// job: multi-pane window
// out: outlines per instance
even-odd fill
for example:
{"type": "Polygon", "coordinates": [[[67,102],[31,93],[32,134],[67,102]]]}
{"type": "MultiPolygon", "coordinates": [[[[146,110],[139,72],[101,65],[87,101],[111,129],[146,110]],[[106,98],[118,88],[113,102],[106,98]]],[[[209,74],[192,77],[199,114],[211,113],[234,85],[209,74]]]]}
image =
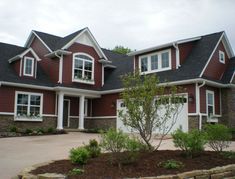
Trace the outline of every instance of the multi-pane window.
{"type": "Polygon", "coordinates": [[[73,79],[76,80],[93,81],[94,71],[94,63],[92,58],[86,55],[82,54],[75,54],[73,60],[73,79]]]}
{"type": "Polygon", "coordinates": [[[206,92],[207,102],[207,111],[208,117],[212,117],[214,114],[214,92],[212,91],[207,90],[206,92]]]}
{"type": "Polygon", "coordinates": [[[169,67],[169,52],[165,52],[161,54],[162,66],[162,68],[166,68],[169,67]]]}
{"type": "Polygon", "coordinates": [[[158,55],[152,55],[151,58],[151,70],[155,70],[158,69],[158,55]]]}
{"type": "Polygon", "coordinates": [[[221,63],[225,63],[225,53],[223,51],[219,51],[219,60],[221,63]]]}
{"type": "Polygon", "coordinates": [[[141,72],[144,72],[148,70],[148,61],[147,57],[143,57],[142,59],[141,57],[141,72]]]}
{"type": "Polygon", "coordinates": [[[163,51],[159,51],[161,52],[154,53],[147,55],[141,56],[139,60],[140,70],[141,73],[148,73],[161,71],[168,70],[172,67],[171,66],[170,50],[165,50],[163,51]]]}
{"type": "Polygon", "coordinates": [[[17,117],[40,117],[42,112],[42,94],[34,93],[30,93],[28,94],[24,92],[17,92],[16,95],[16,113],[17,117]]]}
{"type": "Polygon", "coordinates": [[[24,60],[24,75],[27,76],[33,76],[33,72],[34,62],[34,58],[29,57],[25,57],[24,60]]]}

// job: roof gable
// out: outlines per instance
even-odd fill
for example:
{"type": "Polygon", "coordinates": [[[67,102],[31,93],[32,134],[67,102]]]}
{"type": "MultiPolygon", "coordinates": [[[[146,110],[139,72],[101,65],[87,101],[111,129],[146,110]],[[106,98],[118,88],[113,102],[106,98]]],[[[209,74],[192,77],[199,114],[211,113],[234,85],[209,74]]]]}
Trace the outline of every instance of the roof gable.
{"type": "Polygon", "coordinates": [[[9,59],[8,62],[11,63],[19,59],[23,58],[23,56],[25,56],[28,52],[32,52],[31,53],[37,61],[40,61],[41,60],[37,54],[36,54],[32,48],[29,48],[24,51],[9,59]]]}

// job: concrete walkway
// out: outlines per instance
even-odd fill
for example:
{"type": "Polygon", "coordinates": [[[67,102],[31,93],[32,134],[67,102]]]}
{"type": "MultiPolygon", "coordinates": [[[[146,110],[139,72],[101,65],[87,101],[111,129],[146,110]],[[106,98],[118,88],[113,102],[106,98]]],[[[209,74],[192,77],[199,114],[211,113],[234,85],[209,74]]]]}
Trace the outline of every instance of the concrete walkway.
{"type": "MultiPolygon", "coordinates": [[[[87,142],[91,139],[95,139],[99,140],[99,136],[96,134],[91,134],[75,132],[70,132],[69,134],[63,135],[40,136],[22,137],[4,138],[0,138],[0,179],[9,179],[12,177],[17,175],[23,168],[28,167],[32,165],[44,162],[51,160],[56,160],[68,158],[69,150],[74,147],[80,146],[87,142]]],[[[164,140],[160,148],[161,149],[167,149],[171,150],[175,149],[171,139],[167,140],[164,140]]],[[[235,142],[233,142],[229,150],[235,150],[235,142]]],[[[155,144],[159,141],[155,140],[152,142],[155,144]]]]}

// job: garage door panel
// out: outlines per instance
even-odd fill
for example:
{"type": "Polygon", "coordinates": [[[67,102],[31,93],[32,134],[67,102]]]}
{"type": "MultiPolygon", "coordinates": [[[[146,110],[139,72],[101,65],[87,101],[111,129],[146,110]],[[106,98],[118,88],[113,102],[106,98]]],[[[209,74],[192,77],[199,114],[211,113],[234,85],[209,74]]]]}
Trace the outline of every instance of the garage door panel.
{"type": "MultiPolygon", "coordinates": [[[[188,105],[187,100],[185,100],[183,106],[181,107],[174,125],[170,131],[170,133],[175,131],[175,130],[180,128],[181,129],[185,132],[189,131],[188,130],[188,105]]],[[[136,132],[131,128],[124,125],[121,119],[120,120],[118,113],[117,115],[117,119],[116,123],[117,129],[121,129],[123,132],[127,133],[136,132]]],[[[122,110],[124,114],[127,111],[125,106],[123,102],[124,101],[120,99],[118,100],[117,101],[117,111],[118,111],[122,110]]],[[[161,108],[161,110],[157,113],[161,116],[165,114],[165,108],[161,108]]],[[[166,124],[166,126],[169,126],[172,122],[172,120],[169,120],[166,124]]],[[[162,132],[157,129],[156,130],[155,128],[154,133],[160,133],[162,132]]],[[[187,99],[187,97],[184,98],[187,99]]]]}

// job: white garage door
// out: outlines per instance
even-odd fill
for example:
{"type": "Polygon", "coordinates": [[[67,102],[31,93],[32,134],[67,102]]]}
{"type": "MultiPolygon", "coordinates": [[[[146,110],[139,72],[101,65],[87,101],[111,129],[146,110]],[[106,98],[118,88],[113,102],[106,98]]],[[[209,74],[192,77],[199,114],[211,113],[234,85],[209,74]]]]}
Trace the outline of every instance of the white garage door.
{"type": "MultiPolygon", "coordinates": [[[[186,132],[188,131],[188,106],[187,97],[185,97],[183,106],[178,115],[177,118],[175,125],[172,128],[170,132],[170,133],[175,131],[175,130],[179,128],[186,132]]],[[[120,99],[118,100],[117,101],[117,118],[116,123],[117,129],[121,129],[122,131],[126,133],[135,132],[134,130],[129,127],[125,126],[120,118],[119,119],[118,112],[119,110],[123,110],[124,114],[126,111],[126,110],[125,106],[123,102],[124,101],[120,99]]],[[[163,110],[158,112],[161,114],[162,113],[163,115],[164,111],[164,108],[163,110]]],[[[159,133],[159,131],[157,129],[153,132],[155,133],[159,133]]]]}

